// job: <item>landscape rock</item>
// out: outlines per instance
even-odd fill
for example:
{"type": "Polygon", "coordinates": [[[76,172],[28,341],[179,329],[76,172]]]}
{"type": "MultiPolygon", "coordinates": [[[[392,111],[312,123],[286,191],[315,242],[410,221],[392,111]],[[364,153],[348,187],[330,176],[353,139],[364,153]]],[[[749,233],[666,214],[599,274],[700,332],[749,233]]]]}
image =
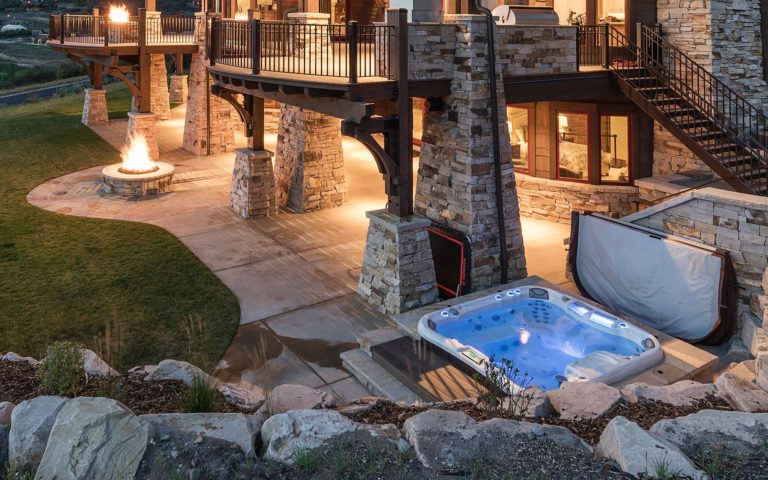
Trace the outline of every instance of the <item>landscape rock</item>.
{"type": "Polygon", "coordinates": [[[756,366],[757,372],[756,379],[757,385],[765,391],[768,391],[768,354],[759,354],[756,360],[756,366]]]}
{"type": "Polygon", "coordinates": [[[259,416],[236,413],[193,413],[191,414],[161,414],[143,415],[138,417],[152,426],[154,430],[153,441],[158,442],[173,438],[178,438],[192,433],[195,438],[203,437],[216,439],[238,447],[248,456],[255,456],[254,442],[261,429],[263,418],[259,416]]]}
{"type": "Polygon", "coordinates": [[[716,385],[721,394],[725,395],[733,407],[744,412],[768,412],[768,392],[757,387],[755,383],[747,381],[733,374],[726,372],[721,375],[716,381],[716,385]]]}
{"type": "Polygon", "coordinates": [[[86,376],[98,378],[106,378],[119,375],[119,373],[111,367],[93,351],[88,349],[81,349],[81,353],[83,361],[83,365],[86,376]]]}
{"type": "Polygon", "coordinates": [[[12,413],[15,407],[15,404],[8,402],[0,402],[0,426],[5,426],[10,425],[12,413]]]}
{"type": "Polygon", "coordinates": [[[405,437],[413,447],[417,457],[424,466],[445,474],[460,473],[466,465],[481,455],[488,461],[502,462],[511,455],[515,456],[515,450],[519,446],[533,442],[546,442],[566,449],[580,456],[592,457],[592,449],[583,441],[564,427],[554,426],[500,419],[494,419],[479,423],[461,411],[428,410],[406,420],[403,429],[405,437]]]}
{"type": "Polygon", "coordinates": [[[301,449],[314,449],[319,447],[325,442],[341,434],[361,430],[368,431],[372,436],[385,438],[397,444],[402,438],[398,429],[393,425],[364,425],[356,423],[337,412],[332,410],[294,410],[289,412],[276,415],[271,417],[264,422],[261,432],[265,458],[291,464],[294,459],[295,453],[301,449]]]}
{"type": "Polygon", "coordinates": [[[336,400],[334,396],[326,392],[299,385],[285,384],[277,387],[269,392],[266,407],[271,415],[274,415],[287,412],[291,410],[306,410],[332,408],[336,406],[336,400]]]}
{"type": "Polygon", "coordinates": [[[243,410],[249,412],[254,412],[260,408],[265,402],[265,396],[262,389],[255,385],[245,383],[237,384],[222,384],[218,385],[217,389],[225,398],[228,402],[239,407],[243,410]]]}
{"type": "Polygon", "coordinates": [[[145,376],[149,375],[157,370],[158,366],[156,365],[145,365],[143,366],[139,366],[129,369],[127,373],[131,375],[141,375],[145,376]]]}
{"type": "Polygon", "coordinates": [[[641,400],[653,400],[677,406],[687,406],[698,400],[703,400],[712,395],[717,394],[717,388],[712,384],[704,384],[689,380],[684,380],[673,384],[665,386],[655,386],[644,383],[633,383],[624,387],[620,392],[631,402],[637,402],[641,400]]]}
{"type": "Polygon", "coordinates": [[[101,398],[79,397],[66,403],[59,413],[50,435],[49,441],[35,478],[64,480],[69,479],[111,479],[134,478],[150,437],[148,425],[140,420],[126,407],[113,399],[101,398]]]}
{"type": "Polygon", "coordinates": [[[740,378],[749,382],[755,381],[757,375],[756,366],[756,360],[748,360],[730,365],[728,372],[740,378]]]}
{"type": "Polygon", "coordinates": [[[8,461],[23,469],[38,467],[45,451],[49,436],[60,411],[69,400],[63,397],[42,396],[22,402],[14,408],[11,419],[11,427],[8,440],[8,461]]]}
{"type": "Polygon", "coordinates": [[[717,446],[739,455],[752,453],[756,447],[761,447],[768,437],[768,414],[713,410],[703,410],[694,414],[674,419],[661,420],[651,427],[650,433],[673,444],[690,458],[695,458],[703,451],[717,446]]]}
{"type": "Polygon", "coordinates": [[[658,466],[665,465],[670,471],[686,477],[698,480],[706,478],[705,474],[697,469],[693,462],[682,453],[677,447],[662,439],[653,436],[633,422],[619,416],[611,420],[602,433],[596,452],[600,456],[610,459],[616,462],[624,472],[636,476],[645,475],[653,478],[658,466]]]}
{"type": "Polygon", "coordinates": [[[8,458],[8,440],[10,429],[10,425],[0,425],[0,466],[6,465],[8,458]]]}
{"type": "Polygon", "coordinates": [[[210,383],[210,376],[197,367],[187,362],[174,360],[164,360],[157,365],[157,369],[149,374],[145,379],[147,381],[154,381],[175,380],[180,381],[191,388],[195,379],[197,378],[210,383]]]}
{"type": "Polygon", "coordinates": [[[372,409],[379,404],[388,402],[388,399],[380,397],[363,397],[341,406],[336,409],[342,414],[350,415],[368,411],[372,409]]]}
{"type": "Polygon", "coordinates": [[[32,357],[27,357],[21,356],[13,352],[8,352],[0,358],[2,360],[9,362],[20,363],[24,363],[32,366],[36,366],[41,362],[32,357]]]}
{"type": "Polygon", "coordinates": [[[600,416],[612,409],[621,401],[622,396],[619,390],[604,384],[596,382],[564,382],[559,389],[547,392],[552,405],[559,414],[561,418],[570,420],[579,418],[587,419],[600,416]]]}

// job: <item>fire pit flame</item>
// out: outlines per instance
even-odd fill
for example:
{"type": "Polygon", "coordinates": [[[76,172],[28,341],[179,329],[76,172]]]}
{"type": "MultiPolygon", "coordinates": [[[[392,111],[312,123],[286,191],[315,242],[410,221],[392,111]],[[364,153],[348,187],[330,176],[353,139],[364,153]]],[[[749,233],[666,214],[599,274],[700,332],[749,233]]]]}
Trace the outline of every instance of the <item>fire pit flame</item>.
{"type": "Polygon", "coordinates": [[[155,172],[160,168],[157,165],[150,157],[148,144],[146,139],[141,133],[131,137],[129,144],[123,147],[121,154],[123,162],[118,172],[126,174],[143,174],[155,172]]]}
{"type": "Polygon", "coordinates": [[[119,5],[110,5],[109,14],[109,18],[110,22],[117,23],[128,23],[130,19],[129,13],[127,7],[123,4],[119,5]]]}

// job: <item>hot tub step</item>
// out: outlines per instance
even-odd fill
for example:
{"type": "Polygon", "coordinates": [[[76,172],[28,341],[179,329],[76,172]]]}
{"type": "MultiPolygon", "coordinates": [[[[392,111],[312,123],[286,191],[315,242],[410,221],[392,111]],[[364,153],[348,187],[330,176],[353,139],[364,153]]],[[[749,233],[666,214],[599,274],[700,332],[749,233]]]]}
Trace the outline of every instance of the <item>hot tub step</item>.
{"type": "Polygon", "coordinates": [[[423,401],[418,396],[381,366],[374,361],[366,352],[361,349],[356,349],[342,353],[341,357],[344,367],[353,374],[353,376],[376,395],[387,398],[396,402],[417,403],[423,401]]]}

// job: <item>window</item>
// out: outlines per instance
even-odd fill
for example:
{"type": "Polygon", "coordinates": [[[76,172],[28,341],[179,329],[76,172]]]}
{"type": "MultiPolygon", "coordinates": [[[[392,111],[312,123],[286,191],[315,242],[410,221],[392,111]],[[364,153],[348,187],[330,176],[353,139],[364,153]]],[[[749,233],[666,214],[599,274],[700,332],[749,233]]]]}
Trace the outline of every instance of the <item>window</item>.
{"type": "Polygon", "coordinates": [[[575,113],[558,111],[556,115],[558,139],[557,145],[558,177],[562,179],[569,179],[579,181],[587,181],[589,177],[589,130],[588,126],[589,120],[589,113],[575,113]]]}
{"type": "Polygon", "coordinates": [[[628,116],[606,116],[600,116],[600,133],[601,137],[600,160],[601,182],[616,183],[628,183],[630,179],[629,171],[630,165],[630,121],[628,116]]]}
{"type": "Polygon", "coordinates": [[[507,107],[507,115],[510,140],[512,147],[512,159],[515,171],[525,172],[529,172],[529,160],[531,152],[529,145],[530,131],[529,127],[530,123],[530,113],[528,108],[524,107],[507,107]]]}

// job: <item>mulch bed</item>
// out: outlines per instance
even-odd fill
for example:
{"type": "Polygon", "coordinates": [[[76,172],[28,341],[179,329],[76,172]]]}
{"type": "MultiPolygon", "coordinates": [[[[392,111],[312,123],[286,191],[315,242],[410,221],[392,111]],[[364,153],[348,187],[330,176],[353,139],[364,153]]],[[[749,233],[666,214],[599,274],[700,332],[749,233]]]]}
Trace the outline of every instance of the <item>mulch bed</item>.
{"type": "MultiPolygon", "coordinates": [[[[119,401],[132,410],[135,414],[182,413],[186,411],[186,404],[190,388],[178,381],[145,382],[140,374],[125,374],[107,379],[83,379],[78,390],[78,396],[107,397],[119,401]]],[[[16,404],[43,395],[34,367],[26,364],[0,360],[0,402],[7,401],[16,404]]],[[[217,391],[214,405],[214,413],[228,413],[241,412],[239,408],[227,402],[217,391]]]]}
{"type": "MultiPolygon", "coordinates": [[[[692,414],[704,409],[733,410],[725,400],[713,396],[684,407],[679,407],[656,401],[644,401],[629,404],[622,403],[600,417],[586,420],[568,420],[557,418],[544,418],[533,420],[543,424],[562,426],[567,428],[593,446],[599,442],[600,435],[611,420],[618,416],[623,416],[647,430],[659,420],[675,418],[692,414]]],[[[369,409],[345,415],[352,420],[366,424],[394,424],[401,428],[407,419],[431,408],[462,412],[478,421],[484,421],[493,418],[503,418],[503,415],[493,414],[469,402],[454,402],[431,407],[401,406],[390,402],[379,402],[369,409]]]]}

